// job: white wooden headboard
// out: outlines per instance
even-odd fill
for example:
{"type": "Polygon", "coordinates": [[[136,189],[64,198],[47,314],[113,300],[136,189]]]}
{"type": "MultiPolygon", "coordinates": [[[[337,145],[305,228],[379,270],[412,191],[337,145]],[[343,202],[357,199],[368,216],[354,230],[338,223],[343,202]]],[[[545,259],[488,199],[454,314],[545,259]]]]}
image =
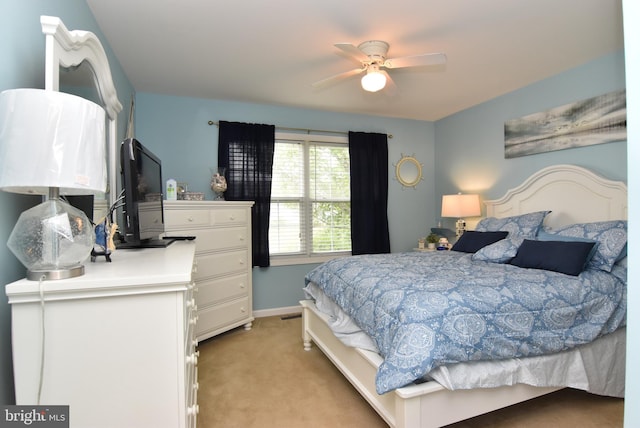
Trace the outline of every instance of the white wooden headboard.
{"type": "Polygon", "coordinates": [[[511,189],[500,199],[485,201],[488,217],[504,217],[545,210],[553,211],[545,218],[545,227],[554,229],[565,225],[576,223],[623,219],[627,219],[627,185],[620,181],[614,181],[603,178],[584,168],[573,165],[554,165],[540,170],[532,175],[520,185],[511,189]]]}

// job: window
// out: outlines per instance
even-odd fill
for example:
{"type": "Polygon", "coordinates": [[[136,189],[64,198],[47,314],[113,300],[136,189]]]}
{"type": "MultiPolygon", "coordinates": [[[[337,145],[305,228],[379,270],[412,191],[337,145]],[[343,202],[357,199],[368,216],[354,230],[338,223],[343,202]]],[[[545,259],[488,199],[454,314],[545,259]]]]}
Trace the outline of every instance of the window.
{"type": "Polygon", "coordinates": [[[335,257],[336,253],[347,253],[351,252],[350,219],[350,183],[348,143],[346,137],[321,136],[281,133],[276,133],[271,199],[271,207],[269,231],[269,244],[272,263],[280,259],[289,263],[295,258],[305,263],[323,259],[323,255],[335,257]]]}

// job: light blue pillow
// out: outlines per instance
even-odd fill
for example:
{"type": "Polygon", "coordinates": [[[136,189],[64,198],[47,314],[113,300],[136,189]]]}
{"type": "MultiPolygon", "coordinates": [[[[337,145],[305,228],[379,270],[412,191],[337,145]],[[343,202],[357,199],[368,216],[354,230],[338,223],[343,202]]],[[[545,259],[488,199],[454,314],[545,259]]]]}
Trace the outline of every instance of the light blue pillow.
{"type": "Polygon", "coordinates": [[[512,237],[508,237],[482,248],[472,255],[472,260],[480,261],[484,261],[496,263],[507,263],[516,256],[518,250],[524,239],[520,236],[514,236],[512,237]]]}
{"type": "Polygon", "coordinates": [[[627,220],[614,220],[601,222],[583,223],[570,225],[551,232],[551,234],[565,237],[582,238],[597,242],[597,247],[595,253],[589,262],[588,267],[602,270],[607,272],[611,272],[613,266],[619,258],[624,257],[623,254],[627,244],[627,220]]]}
{"type": "Polygon", "coordinates": [[[530,239],[534,239],[542,226],[545,216],[551,211],[540,211],[516,216],[512,216],[503,218],[489,217],[482,219],[477,225],[475,231],[509,231],[509,237],[517,235],[523,238],[530,239]]]}

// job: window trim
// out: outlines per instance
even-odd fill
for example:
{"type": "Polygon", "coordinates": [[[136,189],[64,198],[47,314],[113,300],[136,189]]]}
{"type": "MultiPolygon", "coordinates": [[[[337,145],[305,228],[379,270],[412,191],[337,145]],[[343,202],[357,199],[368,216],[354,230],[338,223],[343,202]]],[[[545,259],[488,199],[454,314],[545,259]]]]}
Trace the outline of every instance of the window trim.
{"type": "MultiPolygon", "coordinates": [[[[270,266],[281,266],[307,264],[317,264],[325,262],[338,257],[348,256],[352,255],[351,251],[345,251],[333,252],[325,254],[311,253],[305,250],[305,253],[295,254],[270,255],[270,266]]],[[[334,135],[314,134],[310,132],[305,133],[285,132],[276,131],[275,136],[275,145],[280,141],[293,141],[298,142],[302,141],[306,143],[313,142],[336,144],[343,145],[348,147],[348,135],[334,135]]],[[[303,161],[305,178],[304,182],[305,190],[305,199],[308,199],[309,191],[308,187],[309,183],[308,177],[309,171],[309,164],[308,153],[305,153],[303,161]]],[[[307,223],[303,227],[308,228],[307,223]]]]}
{"type": "Polygon", "coordinates": [[[270,266],[283,266],[309,264],[320,264],[341,257],[351,256],[353,254],[350,252],[336,252],[325,255],[320,255],[314,254],[309,256],[305,254],[299,255],[270,255],[270,266]]]}

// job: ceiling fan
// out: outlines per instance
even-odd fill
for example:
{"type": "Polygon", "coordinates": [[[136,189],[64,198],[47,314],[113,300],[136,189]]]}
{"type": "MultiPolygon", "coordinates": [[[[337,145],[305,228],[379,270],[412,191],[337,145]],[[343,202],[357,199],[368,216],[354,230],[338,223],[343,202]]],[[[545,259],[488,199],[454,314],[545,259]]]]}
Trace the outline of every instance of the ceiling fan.
{"type": "Polygon", "coordinates": [[[328,77],[312,84],[312,86],[317,88],[326,86],[347,78],[366,72],[361,81],[363,89],[370,92],[376,92],[386,87],[392,91],[396,88],[393,81],[385,69],[391,69],[421,66],[441,65],[446,63],[446,55],[442,53],[431,53],[395,58],[386,58],[389,47],[387,42],[376,40],[362,42],[357,47],[349,43],[340,43],[333,45],[360,63],[361,67],[328,77]]]}

